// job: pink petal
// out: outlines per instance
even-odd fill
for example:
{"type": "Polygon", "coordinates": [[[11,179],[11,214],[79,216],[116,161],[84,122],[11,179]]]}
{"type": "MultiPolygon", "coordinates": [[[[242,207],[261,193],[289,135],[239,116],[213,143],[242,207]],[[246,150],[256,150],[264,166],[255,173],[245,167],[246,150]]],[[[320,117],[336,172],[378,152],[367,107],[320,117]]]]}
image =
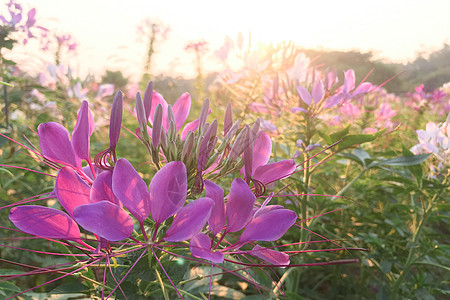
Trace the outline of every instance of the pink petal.
{"type": "MultiPolygon", "coordinates": [[[[83,174],[84,173],[88,177],[93,180],[95,179],[91,169],[89,165],[82,167],[83,174]]],[[[96,176],[101,173],[105,171],[104,170],[97,168],[95,165],[93,166],[94,170],[96,176]]]]}
{"type": "Polygon", "coordinates": [[[253,175],[253,178],[260,181],[264,184],[266,184],[288,177],[295,171],[296,167],[294,160],[284,160],[282,161],[273,163],[261,166],[256,169],[253,175]]]}
{"type": "Polygon", "coordinates": [[[76,207],[80,205],[87,204],[90,202],[90,188],[80,177],[74,170],[69,167],[63,167],[58,173],[55,184],[55,192],[58,200],[63,207],[69,214],[73,219],[73,211],[76,207]]]}
{"type": "Polygon", "coordinates": [[[150,123],[153,124],[154,115],[156,108],[158,104],[161,104],[163,109],[163,123],[162,123],[164,128],[168,128],[167,113],[167,107],[168,105],[164,98],[158,93],[154,92],[153,93],[152,101],[151,105],[151,109],[150,113],[149,118],[150,123]]]}
{"type": "Polygon", "coordinates": [[[189,131],[194,132],[198,129],[199,123],[199,119],[197,119],[193,121],[188,123],[187,124],[183,129],[181,135],[181,139],[184,141],[189,131]]]}
{"type": "Polygon", "coordinates": [[[353,97],[364,93],[368,93],[373,87],[373,85],[371,83],[367,82],[363,82],[358,86],[352,94],[353,97]]]}
{"type": "Polygon", "coordinates": [[[312,102],[312,98],[309,92],[306,88],[299,86],[298,85],[297,90],[298,94],[304,103],[310,106],[312,102]]]}
{"type": "Polygon", "coordinates": [[[90,203],[94,203],[106,200],[119,206],[122,207],[123,204],[120,201],[114,194],[112,188],[112,180],[113,172],[109,171],[105,171],[100,173],[94,181],[90,191],[90,203]]]}
{"type": "Polygon", "coordinates": [[[74,168],[81,168],[81,162],[76,157],[71,143],[69,139],[69,134],[67,130],[61,125],[57,123],[51,122],[39,124],[38,131],[39,141],[42,155],[49,160],[64,165],[72,166],[74,168]]]}
{"type": "Polygon", "coordinates": [[[214,263],[221,263],[224,261],[224,257],[223,253],[219,252],[211,251],[211,240],[206,234],[202,233],[198,233],[191,238],[190,242],[190,246],[191,253],[193,257],[201,258],[210,261],[214,263]]]}
{"type": "Polygon", "coordinates": [[[176,131],[178,132],[181,128],[186,120],[189,114],[191,105],[191,98],[189,94],[190,93],[185,93],[180,96],[180,97],[175,103],[173,106],[173,110],[175,118],[176,124],[176,131]]]}
{"type": "Polygon", "coordinates": [[[130,237],[133,231],[133,221],[126,211],[114,204],[108,201],[102,201],[98,202],[79,206],[74,210],[74,217],[78,224],[87,230],[109,241],[118,241],[130,237]]]}
{"type": "Polygon", "coordinates": [[[256,245],[250,252],[250,254],[259,258],[265,261],[275,265],[289,265],[290,262],[289,257],[290,256],[285,253],[265,248],[258,245],[256,245]]]}
{"type": "Polygon", "coordinates": [[[300,107],[294,107],[291,109],[291,113],[304,112],[305,112],[305,113],[309,111],[305,109],[300,107]]]}
{"type": "Polygon", "coordinates": [[[208,180],[204,180],[204,184],[206,192],[206,196],[214,200],[214,205],[212,209],[211,214],[208,221],[209,226],[213,234],[215,235],[223,230],[226,221],[225,216],[224,190],[213,182],[208,180]]]}
{"type": "Polygon", "coordinates": [[[31,205],[14,207],[10,211],[9,218],[14,225],[21,230],[27,233],[45,238],[71,240],[81,242],[80,237],[80,231],[75,221],[70,216],[63,212],[56,209],[41,206],[31,205]]]}
{"type": "Polygon", "coordinates": [[[184,241],[189,239],[193,236],[201,231],[210,215],[213,204],[214,206],[214,202],[212,199],[204,197],[196,200],[190,203],[185,206],[179,211],[175,217],[171,226],[166,233],[164,240],[172,242],[179,242],[184,241]]]}
{"type": "Polygon", "coordinates": [[[253,218],[255,218],[268,212],[273,210],[284,209],[284,207],[280,205],[268,205],[270,206],[266,206],[259,208],[256,209],[253,215],[253,218]]]}
{"type": "Polygon", "coordinates": [[[327,99],[327,100],[324,105],[324,109],[332,107],[338,105],[341,100],[342,100],[343,96],[343,94],[341,93],[337,94],[336,94],[327,99]]]}
{"type": "Polygon", "coordinates": [[[74,151],[77,156],[81,159],[86,161],[90,161],[90,137],[92,133],[94,126],[92,119],[92,114],[89,109],[87,101],[83,101],[77,117],[77,122],[72,134],[72,138],[71,143],[74,151]]]}
{"type": "Polygon", "coordinates": [[[186,168],[183,162],[175,161],[167,164],[158,171],[154,176],[150,184],[149,188],[151,208],[151,215],[153,219],[158,225],[171,216],[178,212],[178,211],[183,205],[186,199],[187,191],[187,175],[186,168]]]}
{"type": "Polygon", "coordinates": [[[150,202],[149,195],[147,191],[147,187],[144,181],[133,167],[130,162],[125,159],[119,159],[114,168],[112,179],[112,188],[114,193],[133,216],[141,223],[149,216],[150,210],[150,202]]]}
{"type": "Polygon", "coordinates": [[[282,237],[289,228],[296,222],[297,218],[296,213],[290,210],[277,208],[274,209],[269,206],[261,209],[259,213],[255,215],[245,228],[240,238],[240,242],[255,241],[275,241],[282,237]]]}
{"type": "Polygon", "coordinates": [[[323,84],[320,78],[314,86],[312,92],[312,97],[315,102],[316,103],[317,103],[323,98],[324,94],[325,93],[323,84]]]}
{"type": "Polygon", "coordinates": [[[348,93],[355,88],[355,74],[354,70],[350,69],[349,70],[344,72],[344,78],[345,76],[344,83],[344,92],[347,93],[348,93]]]}
{"type": "Polygon", "coordinates": [[[257,167],[264,165],[269,161],[272,149],[272,142],[269,136],[265,132],[261,131],[259,131],[259,132],[256,139],[254,144],[253,157],[253,168],[252,173],[254,173],[257,167]]]}
{"type": "Polygon", "coordinates": [[[270,113],[272,109],[270,109],[266,104],[255,102],[253,102],[249,104],[249,109],[253,111],[254,112],[261,113],[263,114],[270,113]]]}
{"type": "Polygon", "coordinates": [[[239,178],[235,178],[231,185],[230,192],[227,199],[226,213],[227,221],[227,225],[226,232],[235,232],[241,230],[250,220],[252,216],[253,208],[256,198],[245,181],[239,178]]]}

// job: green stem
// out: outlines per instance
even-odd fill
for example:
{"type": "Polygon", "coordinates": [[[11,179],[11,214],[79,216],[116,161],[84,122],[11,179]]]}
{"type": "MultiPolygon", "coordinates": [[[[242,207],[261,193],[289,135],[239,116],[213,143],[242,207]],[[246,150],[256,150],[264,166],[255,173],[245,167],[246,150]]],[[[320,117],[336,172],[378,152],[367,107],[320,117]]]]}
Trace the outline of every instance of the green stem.
{"type": "MultiPolygon", "coordinates": [[[[203,300],[203,299],[196,296],[190,293],[180,289],[178,289],[178,292],[183,295],[188,296],[196,300],[203,300]]],[[[169,289],[175,290],[175,289],[171,284],[165,283],[163,281],[164,286],[169,289]]]]}
{"type": "Polygon", "coordinates": [[[364,168],[357,176],[340,190],[335,196],[330,199],[333,200],[342,195],[358,180],[361,178],[368,169],[366,168],[364,168]]]}
{"type": "Polygon", "coordinates": [[[8,99],[7,86],[5,85],[3,85],[3,92],[4,96],[5,104],[4,110],[5,118],[6,127],[9,127],[9,116],[8,105],[9,107],[8,99]]]}
{"type": "Polygon", "coordinates": [[[165,287],[166,286],[162,280],[162,279],[157,269],[155,267],[155,272],[157,276],[158,281],[160,284],[162,292],[164,296],[164,299],[166,300],[170,300],[169,295],[168,295],[166,290],[165,287]]]}
{"type": "MultiPolygon", "coordinates": [[[[401,284],[405,278],[409,271],[412,266],[415,262],[415,257],[416,247],[411,247],[409,251],[407,259],[402,271],[399,276],[395,281],[392,286],[392,291],[393,299],[400,299],[398,292],[401,284]]],[[[435,202],[443,191],[443,189],[434,194],[434,195],[430,201],[429,201],[427,206],[424,210],[421,219],[413,232],[412,242],[410,243],[414,245],[419,240],[420,234],[425,223],[428,218],[434,207],[435,202]]],[[[447,178],[445,178],[442,183],[445,185],[447,181],[447,178]]]]}

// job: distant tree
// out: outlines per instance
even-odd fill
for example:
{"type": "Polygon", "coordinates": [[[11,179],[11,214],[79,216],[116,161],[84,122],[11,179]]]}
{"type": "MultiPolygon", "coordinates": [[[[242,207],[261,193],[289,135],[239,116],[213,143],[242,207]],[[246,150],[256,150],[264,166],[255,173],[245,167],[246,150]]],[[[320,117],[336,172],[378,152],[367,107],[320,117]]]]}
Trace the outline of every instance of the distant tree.
{"type": "Polygon", "coordinates": [[[445,83],[450,81],[450,44],[444,44],[442,49],[432,52],[428,55],[424,53],[419,53],[417,58],[413,62],[406,65],[405,79],[410,90],[415,87],[423,83],[425,87],[425,90],[434,90],[440,87],[445,83]]]}
{"type": "Polygon", "coordinates": [[[102,76],[101,83],[103,84],[107,83],[114,84],[115,90],[124,90],[125,86],[127,85],[129,81],[129,77],[124,77],[123,73],[120,71],[116,71],[106,70],[104,75],[102,76]]]}
{"type": "MultiPolygon", "coordinates": [[[[317,68],[332,67],[338,71],[339,79],[343,81],[343,71],[350,69],[353,69],[357,75],[356,81],[359,83],[373,68],[373,71],[367,79],[367,81],[378,85],[398,74],[402,72],[402,66],[373,59],[373,52],[368,52],[364,53],[357,51],[327,51],[308,49],[300,50],[305,53],[309,58],[313,60],[313,65],[317,66],[317,68]]],[[[401,78],[394,78],[383,87],[390,92],[401,92],[403,84],[401,78]]]]}
{"type": "Polygon", "coordinates": [[[157,44],[167,39],[170,31],[171,31],[171,27],[165,24],[160,20],[156,18],[147,18],[140,22],[140,23],[137,27],[138,40],[143,41],[147,43],[147,48],[145,56],[144,70],[141,80],[139,84],[144,90],[149,80],[152,80],[154,75],[151,71],[152,63],[152,58],[156,52],[157,44]]]}

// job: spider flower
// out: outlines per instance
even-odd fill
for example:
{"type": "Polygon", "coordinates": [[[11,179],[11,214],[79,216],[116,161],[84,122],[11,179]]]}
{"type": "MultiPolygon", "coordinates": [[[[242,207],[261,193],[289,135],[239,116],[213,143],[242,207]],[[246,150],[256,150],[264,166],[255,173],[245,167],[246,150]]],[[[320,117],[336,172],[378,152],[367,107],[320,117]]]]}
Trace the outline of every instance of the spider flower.
{"type": "MultiPolygon", "coordinates": [[[[256,136],[253,143],[247,142],[248,146],[244,155],[245,166],[243,170],[248,183],[251,181],[255,184],[257,195],[262,195],[265,190],[265,185],[269,184],[277,180],[288,177],[295,171],[296,167],[294,160],[284,160],[272,163],[268,163],[272,152],[272,142],[269,136],[264,131],[259,131],[256,136]]],[[[249,129],[248,133],[252,134],[249,129]]],[[[249,135],[247,138],[251,138],[249,135]]]]}
{"type": "MultiPolygon", "coordinates": [[[[31,205],[14,207],[10,212],[10,220],[18,228],[27,233],[45,238],[49,238],[75,241],[85,246],[90,247],[81,241],[78,224],[87,230],[108,241],[117,241],[130,237],[133,230],[133,223],[127,212],[118,205],[106,197],[100,201],[95,197],[95,193],[91,193],[91,187],[78,175],[76,171],[69,167],[64,167],[58,173],[55,183],[55,195],[61,205],[65,210],[67,214],[56,209],[47,207],[31,205]]],[[[104,184],[96,188],[97,193],[107,194],[107,190],[99,191],[105,187],[110,188],[103,178],[101,180],[104,184]]]]}
{"type": "MultiPolygon", "coordinates": [[[[202,258],[217,263],[221,263],[224,259],[224,253],[232,249],[238,249],[249,243],[257,241],[275,241],[282,237],[287,230],[296,222],[297,218],[296,213],[281,206],[277,205],[267,205],[271,198],[270,196],[260,207],[255,210],[254,207],[256,197],[244,180],[237,178],[232,182],[225,207],[224,203],[223,190],[213,182],[205,180],[206,192],[215,201],[208,221],[211,232],[215,237],[220,231],[222,236],[218,243],[213,247],[210,239],[203,233],[199,233],[190,239],[190,246],[191,254],[195,257],[202,258]],[[243,229],[238,241],[225,248],[217,249],[223,239],[228,233],[237,232],[243,229]]],[[[289,258],[287,254],[258,246],[256,246],[248,253],[273,264],[282,265],[289,265],[289,258]]]]}

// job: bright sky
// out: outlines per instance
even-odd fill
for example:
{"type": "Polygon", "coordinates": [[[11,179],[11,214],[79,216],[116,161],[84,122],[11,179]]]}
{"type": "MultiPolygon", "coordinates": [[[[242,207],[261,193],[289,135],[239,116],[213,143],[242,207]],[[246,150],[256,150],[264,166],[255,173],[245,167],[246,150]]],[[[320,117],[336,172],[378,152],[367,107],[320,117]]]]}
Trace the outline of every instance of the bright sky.
{"type": "MultiPolygon", "coordinates": [[[[443,42],[449,42],[450,34],[450,0],[424,0],[316,0],[269,1],[233,0],[166,1],[142,0],[81,0],[73,1],[51,0],[18,0],[28,8],[36,7],[38,20],[41,25],[62,33],[71,33],[79,43],[77,58],[70,63],[79,66],[81,74],[89,72],[102,74],[105,68],[116,70],[120,69],[127,75],[137,79],[142,72],[146,43],[137,42],[136,26],[146,17],[160,19],[163,23],[171,25],[172,30],[167,41],[157,46],[157,52],[153,60],[153,68],[156,73],[193,77],[195,73],[193,55],[183,50],[188,41],[204,39],[210,43],[208,61],[214,61],[212,53],[223,43],[225,35],[229,35],[235,41],[238,31],[247,36],[250,31],[255,40],[264,42],[288,40],[293,40],[298,46],[327,49],[372,51],[380,58],[386,58],[398,62],[405,62],[414,58],[417,51],[441,49],[443,42]]],[[[24,57],[31,53],[21,52],[24,57]]]]}

